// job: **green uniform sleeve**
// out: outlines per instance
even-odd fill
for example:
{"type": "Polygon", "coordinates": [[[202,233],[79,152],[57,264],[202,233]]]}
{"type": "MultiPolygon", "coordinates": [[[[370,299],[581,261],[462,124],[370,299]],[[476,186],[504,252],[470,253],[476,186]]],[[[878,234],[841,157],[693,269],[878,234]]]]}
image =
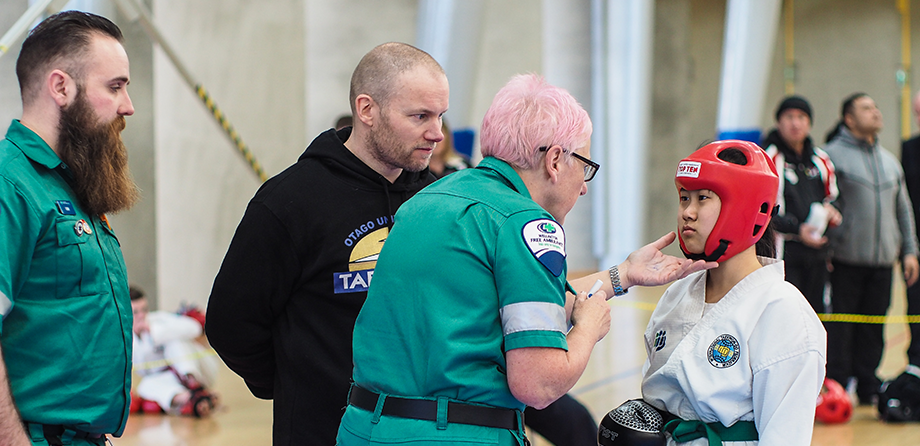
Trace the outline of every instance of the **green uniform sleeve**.
{"type": "Polygon", "coordinates": [[[5,179],[0,179],[0,254],[0,311],[0,332],[2,332],[2,318],[8,314],[15,302],[15,297],[24,280],[28,276],[35,245],[34,241],[37,237],[40,225],[32,212],[28,202],[15,186],[5,179]]]}
{"type": "Polygon", "coordinates": [[[505,346],[505,350],[528,347],[547,347],[567,349],[565,334],[567,326],[565,315],[565,267],[564,234],[561,225],[539,212],[523,212],[512,215],[500,228],[495,249],[495,281],[498,292],[505,346]]]}

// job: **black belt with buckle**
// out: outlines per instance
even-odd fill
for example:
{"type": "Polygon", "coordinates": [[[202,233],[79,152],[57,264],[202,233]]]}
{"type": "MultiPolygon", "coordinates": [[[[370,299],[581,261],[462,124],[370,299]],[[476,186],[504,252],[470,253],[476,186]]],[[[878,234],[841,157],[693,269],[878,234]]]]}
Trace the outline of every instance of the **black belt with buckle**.
{"type": "MultiPolygon", "coordinates": [[[[68,428],[61,425],[41,425],[44,436],[50,445],[63,445],[62,438],[68,428]]],[[[74,433],[73,439],[85,439],[98,445],[104,445],[106,440],[105,434],[91,433],[75,429],[71,429],[74,433]]],[[[24,423],[26,426],[26,431],[28,434],[28,423],[24,423]]]]}
{"type": "MultiPolygon", "coordinates": [[[[522,412],[512,409],[481,406],[449,401],[447,405],[447,422],[513,430],[518,430],[523,420],[522,412]]],[[[381,415],[432,421],[437,421],[438,405],[437,400],[423,399],[412,399],[387,396],[383,405],[381,415]]],[[[375,411],[379,395],[355,385],[351,390],[349,398],[349,404],[371,412],[375,411]]]]}

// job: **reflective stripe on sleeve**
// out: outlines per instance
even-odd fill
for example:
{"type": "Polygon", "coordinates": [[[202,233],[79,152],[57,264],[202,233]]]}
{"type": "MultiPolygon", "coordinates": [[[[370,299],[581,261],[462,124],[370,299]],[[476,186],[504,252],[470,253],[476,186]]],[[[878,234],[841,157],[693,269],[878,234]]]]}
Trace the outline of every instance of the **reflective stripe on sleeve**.
{"type": "Polygon", "coordinates": [[[500,313],[502,321],[503,332],[505,336],[515,332],[539,330],[544,331],[554,331],[565,333],[566,325],[565,309],[557,304],[541,302],[524,302],[507,305],[501,308],[500,313]]]}
{"type": "Polygon", "coordinates": [[[4,293],[0,292],[0,319],[5,318],[9,312],[12,306],[12,302],[4,293]]]}

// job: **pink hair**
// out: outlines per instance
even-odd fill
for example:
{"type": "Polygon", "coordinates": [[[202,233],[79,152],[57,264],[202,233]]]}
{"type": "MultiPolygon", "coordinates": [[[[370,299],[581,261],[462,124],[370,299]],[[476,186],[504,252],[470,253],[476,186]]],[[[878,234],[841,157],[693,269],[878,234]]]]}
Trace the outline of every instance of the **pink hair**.
{"type": "Polygon", "coordinates": [[[535,166],[539,157],[538,147],[559,145],[569,152],[584,146],[589,142],[592,131],[592,125],[588,114],[576,100],[564,89],[550,85],[543,77],[535,74],[515,75],[496,95],[483,120],[480,139],[482,156],[493,156],[519,168],[530,169],[535,166]]]}

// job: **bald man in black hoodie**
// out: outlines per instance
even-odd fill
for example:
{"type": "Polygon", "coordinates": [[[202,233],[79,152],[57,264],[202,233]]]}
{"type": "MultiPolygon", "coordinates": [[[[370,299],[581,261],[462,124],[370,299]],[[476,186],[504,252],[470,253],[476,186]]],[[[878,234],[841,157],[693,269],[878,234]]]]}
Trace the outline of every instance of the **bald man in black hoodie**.
{"type": "Polygon", "coordinates": [[[427,167],[433,148],[442,139],[441,118],[448,106],[449,87],[445,72],[430,55],[407,44],[387,43],[372,49],[358,64],[351,79],[350,98],[354,127],[323,132],[312,142],[295,164],[266,182],[251,200],[235,234],[213,286],[208,307],[206,332],[212,345],[227,365],[244,379],[252,394],[261,399],[274,399],[273,444],[278,445],[332,445],[347,399],[352,368],[352,331],[371,282],[377,257],[393,223],[393,216],[402,203],[434,180],[427,167]]]}

